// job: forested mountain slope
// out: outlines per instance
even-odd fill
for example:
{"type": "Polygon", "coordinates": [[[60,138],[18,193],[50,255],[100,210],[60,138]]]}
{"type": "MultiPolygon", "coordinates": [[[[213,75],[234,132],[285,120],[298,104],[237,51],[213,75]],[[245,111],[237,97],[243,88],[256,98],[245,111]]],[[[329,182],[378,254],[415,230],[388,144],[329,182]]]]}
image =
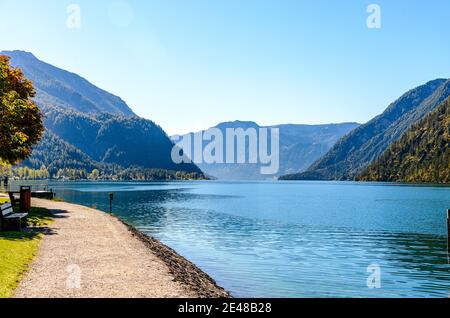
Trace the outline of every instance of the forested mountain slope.
{"type": "Polygon", "coordinates": [[[423,118],[450,96],[450,80],[442,79],[437,79],[409,91],[388,107],[384,112],[367,123],[359,127],[344,137],[325,155],[311,166],[306,172],[281,177],[286,180],[353,180],[371,163],[382,155],[391,144],[396,141],[415,123],[423,118]]]}
{"type": "Polygon", "coordinates": [[[377,160],[373,163],[359,176],[359,180],[366,181],[412,182],[437,183],[450,183],[450,99],[447,99],[444,103],[419,122],[414,125],[403,135],[399,141],[393,143],[385,153],[377,160]]]}

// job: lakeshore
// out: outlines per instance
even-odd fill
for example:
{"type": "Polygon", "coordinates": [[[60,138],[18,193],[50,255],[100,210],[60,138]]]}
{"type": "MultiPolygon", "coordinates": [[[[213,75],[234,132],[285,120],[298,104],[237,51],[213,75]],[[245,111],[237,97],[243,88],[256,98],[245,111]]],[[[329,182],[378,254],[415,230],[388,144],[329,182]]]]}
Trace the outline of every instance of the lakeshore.
{"type": "Polygon", "coordinates": [[[53,215],[55,221],[45,229],[37,253],[28,270],[23,276],[12,297],[19,298],[190,298],[219,298],[231,296],[206,274],[193,264],[160,242],[139,232],[115,217],[94,209],[70,203],[33,199],[32,206],[48,209],[53,215]]]}
{"type": "MultiPolygon", "coordinates": [[[[111,217],[129,232],[165,265],[172,279],[201,297],[210,297],[211,288],[200,287],[206,294],[195,292],[199,275],[185,274],[187,266],[197,266],[208,274],[235,297],[447,297],[449,280],[446,229],[446,212],[450,202],[447,187],[411,185],[319,182],[247,182],[193,181],[189,182],[48,182],[48,186],[64,201],[76,204],[75,209],[92,206],[101,211],[109,211],[109,192],[114,194],[113,208],[114,216],[95,210],[107,219],[89,219],[95,226],[88,231],[109,223],[111,217]],[[367,288],[368,270],[379,264],[383,270],[382,288],[367,288]],[[177,253],[191,260],[186,263],[177,253]],[[167,245],[178,252],[173,254],[167,245]],[[122,220],[133,227],[125,226],[122,220]]],[[[69,277],[76,277],[77,267],[71,266],[61,275],[64,285],[69,277]]],[[[80,266],[82,288],[85,281],[84,266],[92,266],[94,271],[106,265],[94,263],[80,266]]],[[[55,224],[47,230],[52,231],[64,216],[55,211],[55,224]]],[[[110,258],[115,260],[125,254],[113,253],[110,258]]],[[[104,231],[112,240],[117,242],[110,231],[104,231]]],[[[83,216],[75,212],[72,222],[83,216]]],[[[67,261],[70,266],[81,264],[67,261]]],[[[94,238],[89,232],[82,235],[94,238]]],[[[59,205],[63,203],[43,201],[59,205]]],[[[100,236],[98,244],[104,244],[100,236]]],[[[48,269],[42,266],[42,274],[48,269]]],[[[62,242],[70,240],[68,235],[62,242]]]]}

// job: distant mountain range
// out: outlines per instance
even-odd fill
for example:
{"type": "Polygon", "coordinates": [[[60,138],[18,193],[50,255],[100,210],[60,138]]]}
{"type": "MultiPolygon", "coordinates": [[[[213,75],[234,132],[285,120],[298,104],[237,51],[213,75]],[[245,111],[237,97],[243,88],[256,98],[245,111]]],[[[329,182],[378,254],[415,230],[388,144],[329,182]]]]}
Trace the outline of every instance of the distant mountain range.
{"type": "MultiPolygon", "coordinates": [[[[256,122],[240,121],[221,123],[214,127],[219,129],[225,137],[227,128],[241,128],[245,130],[252,128],[259,130],[259,128],[279,128],[280,152],[280,168],[278,173],[274,175],[267,175],[261,174],[261,164],[238,164],[216,163],[212,164],[200,163],[197,164],[202,171],[209,175],[222,180],[269,179],[286,174],[305,170],[316,160],[326,153],[340,138],[359,126],[357,123],[328,124],[322,125],[299,125],[291,124],[272,126],[259,126],[256,122]]],[[[181,137],[190,136],[192,139],[194,132],[181,137]]],[[[192,148],[190,153],[194,153],[192,148]]],[[[248,157],[248,148],[246,154],[248,157]]]]}
{"type": "MultiPolygon", "coordinates": [[[[0,53],[9,56],[13,65],[22,69],[26,77],[32,81],[37,93],[35,100],[44,113],[46,131],[40,143],[34,147],[32,156],[20,166],[44,171],[43,175],[83,178],[95,170],[107,178],[130,179],[135,180],[200,178],[204,177],[202,170],[208,175],[221,179],[265,179],[278,177],[282,180],[359,180],[449,183],[449,112],[450,80],[436,79],[409,91],[394,102],[381,114],[365,124],[349,123],[321,125],[297,125],[291,124],[265,127],[253,122],[225,122],[214,127],[223,132],[228,128],[280,128],[280,169],[276,175],[261,175],[261,164],[197,164],[189,163],[175,164],[171,157],[173,143],[160,126],[149,120],[138,117],[122,99],[97,87],[81,77],[38,60],[33,54],[21,51],[6,51],[0,53]]],[[[184,136],[193,136],[193,132],[184,136]]]]}
{"type": "Polygon", "coordinates": [[[283,176],[281,180],[354,180],[372,163],[383,155],[383,154],[393,143],[398,141],[408,130],[431,112],[450,96],[450,80],[442,79],[437,79],[409,91],[388,107],[385,112],[365,124],[360,126],[337,142],[328,153],[310,166],[307,171],[289,175],[283,176]]]}
{"type": "Polygon", "coordinates": [[[410,128],[398,141],[394,142],[382,156],[371,164],[358,178],[360,181],[414,182],[427,183],[450,183],[450,98],[424,118],[410,128]]]}
{"type": "Polygon", "coordinates": [[[85,170],[97,169],[103,172],[107,172],[130,169],[135,173],[139,169],[158,169],[167,170],[202,175],[201,170],[192,163],[175,164],[171,158],[173,143],[164,131],[153,122],[136,116],[123,100],[95,86],[79,76],[48,64],[37,59],[33,54],[21,51],[6,51],[0,53],[11,57],[11,64],[22,69],[26,77],[32,81],[36,90],[35,101],[44,113],[46,131],[40,143],[36,145],[30,158],[22,164],[31,168],[40,169],[43,165],[53,176],[61,169],[87,169],[85,170]]]}

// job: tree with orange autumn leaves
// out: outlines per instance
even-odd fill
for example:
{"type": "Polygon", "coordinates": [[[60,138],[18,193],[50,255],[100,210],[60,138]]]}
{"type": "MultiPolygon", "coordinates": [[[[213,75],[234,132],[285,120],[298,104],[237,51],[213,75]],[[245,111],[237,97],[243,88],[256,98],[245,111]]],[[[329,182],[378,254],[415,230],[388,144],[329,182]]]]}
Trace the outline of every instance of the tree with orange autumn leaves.
{"type": "Polygon", "coordinates": [[[42,113],[32,99],[35,95],[35,91],[31,82],[25,78],[20,69],[11,67],[10,61],[7,56],[0,55],[0,164],[14,164],[25,159],[31,154],[32,146],[40,140],[44,130],[42,113]]]}

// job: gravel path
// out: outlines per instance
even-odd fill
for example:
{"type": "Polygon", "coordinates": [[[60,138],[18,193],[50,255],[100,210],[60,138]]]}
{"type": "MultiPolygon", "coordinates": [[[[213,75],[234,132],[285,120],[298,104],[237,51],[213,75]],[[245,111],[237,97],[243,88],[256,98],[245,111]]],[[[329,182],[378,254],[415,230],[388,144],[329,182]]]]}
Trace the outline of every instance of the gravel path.
{"type": "Polygon", "coordinates": [[[67,203],[33,199],[33,206],[44,207],[55,213],[55,221],[46,232],[35,260],[21,282],[15,294],[17,298],[40,297],[60,298],[75,297],[104,297],[108,298],[123,297],[129,298],[204,297],[228,297],[227,293],[215,284],[210,278],[191,263],[157,241],[140,234],[116,218],[93,209],[67,203]]]}

